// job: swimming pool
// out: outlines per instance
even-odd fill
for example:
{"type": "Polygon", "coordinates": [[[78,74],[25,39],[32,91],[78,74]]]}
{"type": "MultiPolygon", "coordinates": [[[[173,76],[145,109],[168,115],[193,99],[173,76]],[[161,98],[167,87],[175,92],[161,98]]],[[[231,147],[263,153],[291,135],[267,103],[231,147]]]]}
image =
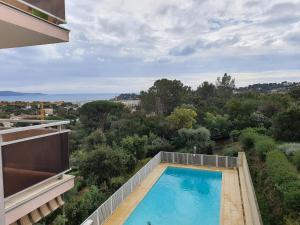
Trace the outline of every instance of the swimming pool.
{"type": "Polygon", "coordinates": [[[127,219],[124,225],[220,225],[220,212],[222,177],[222,173],[218,172],[184,168],[168,167],[151,189],[127,219]]]}

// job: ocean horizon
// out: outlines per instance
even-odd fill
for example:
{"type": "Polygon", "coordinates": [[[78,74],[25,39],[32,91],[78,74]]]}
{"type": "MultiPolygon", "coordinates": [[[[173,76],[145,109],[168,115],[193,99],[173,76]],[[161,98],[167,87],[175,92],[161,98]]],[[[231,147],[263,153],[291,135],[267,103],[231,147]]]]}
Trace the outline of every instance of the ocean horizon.
{"type": "Polygon", "coordinates": [[[51,102],[55,102],[59,101],[70,102],[78,104],[81,104],[87,102],[98,100],[108,100],[113,98],[119,95],[119,93],[97,93],[87,94],[81,93],[83,94],[39,94],[35,95],[29,94],[30,95],[10,96],[0,96],[0,101],[5,101],[12,102],[17,101],[32,102],[36,101],[51,102]]]}

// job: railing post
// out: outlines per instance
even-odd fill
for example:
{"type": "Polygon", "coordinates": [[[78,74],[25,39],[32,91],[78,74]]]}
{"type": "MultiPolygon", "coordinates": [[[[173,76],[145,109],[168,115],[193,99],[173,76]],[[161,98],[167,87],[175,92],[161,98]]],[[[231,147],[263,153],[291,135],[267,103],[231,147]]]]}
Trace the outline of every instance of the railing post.
{"type": "Polygon", "coordinates": [[[202,167],[204,162],[203,158],[203,154],[201,154],[201,165],[202,167]]]}
{"type": "Polygon", "coordinates": [[[110,199],[111,199],[110,204],[111,211],[110,209],[111,212],[111,216],[113,212],[113,194],[110,199]]]}
{"type": "Polygon", "coordinates": [[[218,159],[219,159],[218,155],[215,155],[216,161],[216,165],[217,169],[219,166],[218,159]]]}
{"type": "Polygon", "coordinates": [[[96,212],[97,216],[97,225],[100,225],[99,216],[99,210],[98,208],[96,212]]]}
{"type": "Polygon", "coordinates": [[[124,199],[124,187],[122,185],[121,189],[122,197],[122,202],[124,199]]]}
{"type": "Polygon", "coordinates": [[[174,165],[175,161],[175,152],[173,152],[172,154],[172,158],[174,158],[172,160],[174,165]]]}
{"type": "Polygon", "coordinates": [[[188,159],[188,153],[186,153],[186,155],[187,161],[186,159],[187,162],[187,166],[189,164],[188,159]]]}
{"type": "Polygon", "coordinates": [[[226,163],[226,168],[228,168],[228,156],[226,156],[225,165],[226,163]]]}
{"type": "Polygon", "coordinates": [[[5,224],[5,213],[4,196],[4,191],[3,174],[3,169],[2,152],[2,146],[3,138],[1,134],[0,137],[0,224],[3,225],[5,224]]]}

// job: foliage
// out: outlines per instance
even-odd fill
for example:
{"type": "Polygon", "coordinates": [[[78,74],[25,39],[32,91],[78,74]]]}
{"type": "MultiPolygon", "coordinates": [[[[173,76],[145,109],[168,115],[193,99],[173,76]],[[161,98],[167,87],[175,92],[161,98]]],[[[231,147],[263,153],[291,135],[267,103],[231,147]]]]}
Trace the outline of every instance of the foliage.
{"type": "Polygon", "coordinates": [[[176,107],[182,105],[184,102],[185,95],[190,91],[189,87],[183,85],[180,81],[176,80],[161,79],[156,81],[153,86],[149,88],[147,92],[142,91],[140,95],[141,101],[141,108],[150,113],[153,112],[159,115],[167,115],[171,113],[176,107]]]}
{"type": "Polygon", "coordinates": [[[92,183],[100,185],[104,182],[109,184],[110,178],[114,177],[119,176],[125,173],[133,170],[135,164],[135,160],[133,159],[131,155],[126,154],[123,150],[113,150],[107,146],[99,146],[94,150],[85,155],[81,161],[79,161],[79,169],[82,175],[86,178],[92,183]]]}
{"type": "Polygon", "coordinates": [[[259,138],[257,138],[254,144],[255,151],[256,150],[259,154],[261,159],[264,160],[266,156],[267,153],[275,149],[276,147],[275,141],[271,138],[270,137],[261,135],[259,138]]]}
{"type": "Polygon", "coordinates": [[[179,135],[180,138],[186,147],[192,150],[194,146],[196,146],[198,152],[204,152],[210,150],[209,148],[211,148],[210,134],[209,130],[203,127],[200,127],[196,129],[191,129],[183,128],[178,131],[179,135]]]}
{"type": "Polygon", "coordinates": [[[280,113],[275,116],[273,123],[273,132],[275,137],[280,140],[287,141],[300,141],[300,134],[299,130],[300,124],[300,107],[293,107],[285,111],[280,113]]]}
{"type": "Polygon", "coordinates": [[[230,132],[230,136],[233,142],[234,141],[238,141],[240,134],[241,136],[241,131],[239,130],[233,130],[230,132]]]}
{"type": "Polygon", "coordinates": [[[106,197],[96,186],[92,185],[93,186],[90,186],[88,190],[86,190],[80,198],[73,197],[68,200],[68,204],[65,205],[65,213],[68,223],[68,225],[78,225],[80,222],[85,220],[95,209],[99,207],[106,197]]]}
{"type": "Polygon", "coordinates": [[[238,156],[239,148],[235,147],[237,146],[231,146],[233,147],[228,147],[223,150],[223,153],[225,156],[236,157],[238,156]]]}
{"type": "Polygon", "coordinates": [[[145,147],[148,141],[146,136],[139,137],[138,135],[133,135],[135,136],[129,136],[125,138],[122,139],[121,144],[122,147],[133,155],[137,159],[143,159],[146,155],[146,151],[145,147]]]}
{"type": "Polygon", "coordinates": [[[106,137],[102,130],[98,129],[94,131],[87,136],[85,140],[86,148],[88,150],[94,149],[96,147],[100,145],[102,145],[106,143],[106,137]]]}
{"type": "Polygon", "coordinates": [[[259,134],[254,131],[256,130],[251,129],[247,128],[249,129],[246,129],[241,132],[240,139],[241,142],[243,147],[245,150],[249,150],[254,147],[255,142],[259,135],[259,134]]]}
{"type": "Polygon", "coordinates": [[[192,128],[196,121],[197,113],[193,110],[188,108],[178,107],[165,119],[168,121],[170,127],[174,129],[178,130],[182,128],[192,128]]]}
{"type": "Polygon", "coordinates": [[[283,198],[285,206],[288,210],[300,210],[300,180],[299,180],[296,168],[289,162],[285,155],[281,152],[276,150],[277,151],[272,151],[267,154],[266,161],[267,171],[273,181],[277,186],[278,190],[283,194],[283,198]]]}
{"type": "Polygon", "coordinates": [[[289,94],[295,99],[299,101],[300,101],[300,87],[298,83],[298,86],[293,87],[290,91],[289,94]]]}
{"type": "Polygon", "coordinates": [[[220,96],[228,98],[229,97],[233,94],[233,90],[235,89],[235,79],[234,79],[229,75],[226,72],[223,77],[218,77],[216,82],[216,86],[218,93],[220,96]]]}
{"type": "Polygon", "coordinates": [[[215,140],[228,138],[229,136],[230,131],[231,127],[231,121],[230,121],[228,116],[227,115],[221,116],[223,115],[215,115],[211,113],[207,112],[206,115],[205,119],[204,119],[206,127],[210,130],[212,139],[215,140]]]}
{"type": "Polygon", "coordinates": [[[80,120],[86,130],[90,132],[99,128],[103,130],[108,129],[109,125],[109,120],[110,116],[120,116],[121,113],[124,112],[124,108],[123,104],[109,101],[93,101],[95,102],[90,102],[85,104],[81,107],[79,112],[80,114],[80,120]]]}

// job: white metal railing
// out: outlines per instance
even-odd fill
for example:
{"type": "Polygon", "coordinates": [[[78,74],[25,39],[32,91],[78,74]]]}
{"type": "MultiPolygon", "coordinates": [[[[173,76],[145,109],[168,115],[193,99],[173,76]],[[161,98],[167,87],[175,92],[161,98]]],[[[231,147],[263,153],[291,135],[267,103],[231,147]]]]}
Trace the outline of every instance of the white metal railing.
{"type": "Polygon", "coordinates": [[[180,164],[193,165],[208,166],[228,168],[232,168],[237,167],[237,157],[231,157],[214,155],[192,154],[188,153],[166,152],[160,152],[153,158],[132,177],[110,197],[84,221],[81,225],[102,225],[106,220],[116,209],[123,201],[127,197],[131,194],[136,187],[141,183],[154,168],[161,163],[169,163],[180,164]]]}

